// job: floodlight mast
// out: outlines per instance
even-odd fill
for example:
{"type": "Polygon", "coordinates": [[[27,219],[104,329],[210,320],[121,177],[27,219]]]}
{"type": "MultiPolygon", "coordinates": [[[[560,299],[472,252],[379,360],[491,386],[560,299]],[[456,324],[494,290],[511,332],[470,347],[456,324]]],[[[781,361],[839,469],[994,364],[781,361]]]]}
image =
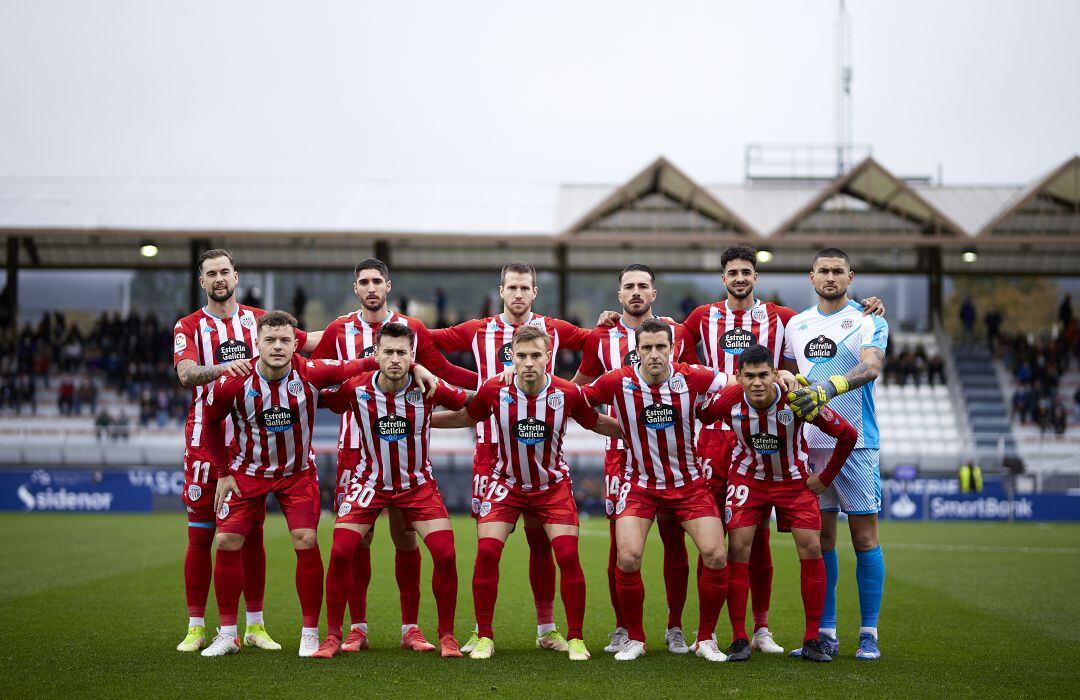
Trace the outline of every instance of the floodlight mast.
{"type": "Polygon", "coordinates": [[[835,138],[837,161],[837,176],[843,175],[851,166],[852,136],[852,79],[853,75],[852,56],[852,29],[851,18],[846,8],[845,0],[839,0],[838,10],[836,18],[834,42],[835,49],[836,90],[835,97],[835,138]]]}

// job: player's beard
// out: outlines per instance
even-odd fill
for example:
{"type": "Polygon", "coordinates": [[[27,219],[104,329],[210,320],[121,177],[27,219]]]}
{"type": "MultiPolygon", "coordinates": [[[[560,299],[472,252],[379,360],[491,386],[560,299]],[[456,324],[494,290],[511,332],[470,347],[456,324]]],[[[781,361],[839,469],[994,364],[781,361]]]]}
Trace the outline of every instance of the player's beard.
{"type": "Polygon", "coordinates": [[[651,313],[651,304],[645,303],[637,310],[628,305],[623,305],[624,312],[635,318],[641,318],[651,313]]]}
{"type": "Polygon", "coordinates": [[[846,288],[841,290],[838,286],[830,290],[825,290],[824,288],[816,290],[818,295],[825,300],[832,301],[839,299],[846,295],[847,291],[846,288]]]}
{"type": "Polygon", "coordinates": [[[753,294],[754,290],[753,285],[746,285],[741,291],[734,288],[726,286],[726,290],[729,295],[737,299],[744,299],[753,294]]]}
{"type": "Polygon", "coordinates": [[[208,297],[217,304],[228,300],[235,294],[235,287],[231,288],[227,286],[223,289],[216,289],[212,287],[208,292],[208,297]]]}
{"type": "Polygon", "coordinates": [[[384,294],[375,299],[371,299],[366,296],[360,300],[365,309],[372,311],[377,311],[385,306],[387,297],[384,294]]]}

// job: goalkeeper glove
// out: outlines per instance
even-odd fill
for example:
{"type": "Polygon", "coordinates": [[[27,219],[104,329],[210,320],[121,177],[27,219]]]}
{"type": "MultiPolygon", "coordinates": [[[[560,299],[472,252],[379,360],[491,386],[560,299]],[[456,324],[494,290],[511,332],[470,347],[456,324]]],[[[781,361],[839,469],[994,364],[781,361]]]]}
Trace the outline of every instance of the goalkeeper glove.
{"type": "Polygon", "coordinates": [[[811,384],[802,374],[796,376],[797,381],[804,386],[788,394],[788,401],[795,415],[810,423],[817,417],[821,407],[834,397],[848,391],[849,387],[847,380],[842,375],[833,375],[826,381],[811,384]]]}

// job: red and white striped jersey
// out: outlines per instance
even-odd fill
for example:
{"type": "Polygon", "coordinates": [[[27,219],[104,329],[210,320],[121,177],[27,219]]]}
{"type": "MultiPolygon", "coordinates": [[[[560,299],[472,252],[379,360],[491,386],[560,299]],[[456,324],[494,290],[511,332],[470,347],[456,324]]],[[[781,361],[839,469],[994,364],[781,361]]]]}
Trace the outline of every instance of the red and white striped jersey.
{"type": "Polygon", "coordinates": [[[606,373],[581,391],[590,406],[612,405],[629,447],[628,476],[641,486],[659,490],[684,486],[703,477],[697,464],[695,446],[695,408],[711,393],[727,385],[727,375],[702,366],[674,362],[667,380],[655,386],[647,383],[641,375],[639,365],[628,366],[606,373]]]}
{"type": "MultiPolygon", "coordinates": [[[[210,313],[206,307],[177,321],[174,327],[174,344],[173,363],[174,367],[182,360],[189,359],[201,366],[211,366],[223,364],[239,359],[254,359],[257,355],[257,322],[266,312],[261,309],[238,304],[238,311],[230,317],[221,318],[210,313]]],[[[209,384],[191,387],[192,399],[185,426],[186,445],[192,447],[204,447],[203,431],[205,399],[209,384]]],[[[304,331],[297,330],[298,350],[305,344],[307,335],[304,331]]],[[[233,439],[232,426],[228,423],[225,427],[225,440],[228,445],[233,439]]]]}
{"type": "MultiPolygon", "coordinates": [[[[310,356],[314,359],[327,359],[350,360],[370,357],[374,354],[377,334],[380,328],[386,323],[398,323],[411,327],[416,335],[413,350],[414,359],[437,376],[454,385],[470,388],[477,387],[478,374],[452,364],[438,351],[432,342],[429,331],[421,321],[392,311],[381,322],[369,323],[363,320],[359,310],[336,319],[327,327],[319,343],[310,356]]],[[[339,436],[339,448],[359,449],[361,442],[356,417],[350,411],[342,414],[339,436]]]]}
{"type": "Polygon", "coordinates": [[[363,373],[334,388],[322,392],[323,405],[339,413],[347,411],[357,418],[362,449],[359,453],[360,464],[347,466],[354,472],[353,480],[372,485],[375,489],[400,492],[433,479],[429,457],[430,419],[433,407],[440,405],[455,411],[464,407],[467,393],[439,381],[433,399],[427,399],[410,377],[407,384],[396,392],[384,393],[377,384],[378,371],[363,373]]]}
{"type": "MultiPolygon", "coordinates": [[[[627,366],[637,364],[639,360],[636,350],[636,329],[626,326],[620,320],[612,326],[599,326],[592,331],[587,338],[578,372],[585,377],[595,378],[607,372],[627,366]]],[[[684,326],[667,317],[658,317],[670,325],[673,331],[673,346],[671,355],[677,361],[695,365],[698,361],[694,342],[684,326]]],[[[624,441],[613,438],[606,438],[606,449],[625,449],[624,441]]],[[[608,414],[614,417],[614,409],[610,408],[608,414]]]]}
{"type": "Polygon", "coordinates": [[[314,467],[311,439],[319,390],[343,381],[363,371],[359,361],[310,360],[294,355],[290,371],[281,379],[273,381],[263,378],[257,368],[245,377],[223,377],[209,385],[205,400],[206,439],[215,447],[224,447],[220,423],[230,417],[236,423],[237,441],[230,464],[215,464],[219,477],[228,474],[229,470],[242,472],[250,476],[260,475],[267,478],[277,478],[314,467]]]}
{"type": "MultiPolygon", "coordinates": [[[[757,300],[753,306],[745,310],[731,310],[725,300],[697,307],[683,322],[695,344],[702,342],[705,364],[719,371],[735,375],[739,356],[751,344],[761,344],[772,351],[775,367],[781,367],[784,339],[784,331],[788,322],[796,311],[768,302],[757,300]]],[[[707,429],[728,429],[726,424],[719,423],[707,429]]]]}
{"type": "MultiPolygon", "coordinates": [[[[738,385],[729,386],[705,402],[698,410],[698,417],[706,425],[720,420],[733,429],[737,439],[730,468],[743,476],[749,475],[758,480],[787,481],[804,481],[810,474],[807,464],[808,454],[804,429],[805,421],[794,414],[788,404],[786,395],[779,385],[775,384],[776,400],[766,409],[758,409],[751,405],[742,387],[738,385]]],[[[812,424],[837,440],[837,447],[820,477],[827,486],[845,462],[858,437],[857,432],[844,418],[826,406],[822,408],[812,424]]]]}
{"type": "MultiPolygon", "coordinates": [[[[446,329],[434,329],[430,331],[432,339],[438,349],[444,352],[472,350],[481,383],[502,373],[504,369],[512,364],[511,342],[514,331],[522,325],[530,325],[547,332],[550,338],[551,361],[547,368],[549,372],[553,371],[554,361],[560,349],[581,351],[590,332],[560,319],[531,314],[529,320],[521,324],[510,324],[502,314],[488,318],[471,320],[446,329]]],[[[498,442],[498,435],[492,419],[477,425],[477,440],[482,443],[498,442]]]]}
{"type": "Polygon", "coordinates": [[[580,387],[548,373],[548,383],[538,394],[530,396],[520,389],[515,382],[508,386],[497,378],[486,381],[465,409],[468,415],[479,422],[491,416],[495,422],[499,447],[494,476],[512,488],[524,492],[543,491],[569,477],[568,468],[563,458],[563,441],[568,421],[571,417],[585,428],[594,428],[600,416],[584,402],[580,387]]]}

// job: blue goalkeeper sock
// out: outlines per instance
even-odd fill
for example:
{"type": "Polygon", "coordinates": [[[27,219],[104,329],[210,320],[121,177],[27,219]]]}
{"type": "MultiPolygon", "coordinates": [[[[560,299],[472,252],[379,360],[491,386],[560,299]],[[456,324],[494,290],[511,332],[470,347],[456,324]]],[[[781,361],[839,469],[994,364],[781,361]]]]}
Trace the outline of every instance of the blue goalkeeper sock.
{"type": "Polygon", "coordinates": [[[821,621],[819,627],[825,629],[836,629],[837,623],[836,591],[839,573],[837,553],[835,549],[823,553],[823,557],[826,574],[826,588],[824,606],[821,621]]]}
{"type": "Polygon", "coordinates": [[[885,566],[880,545],[870,550],[862,552],[856,552],[857,563],[856,570],[856,579],[859,591],[860,607],[863,628],[877,628],[885,578],[885,566]]]}

